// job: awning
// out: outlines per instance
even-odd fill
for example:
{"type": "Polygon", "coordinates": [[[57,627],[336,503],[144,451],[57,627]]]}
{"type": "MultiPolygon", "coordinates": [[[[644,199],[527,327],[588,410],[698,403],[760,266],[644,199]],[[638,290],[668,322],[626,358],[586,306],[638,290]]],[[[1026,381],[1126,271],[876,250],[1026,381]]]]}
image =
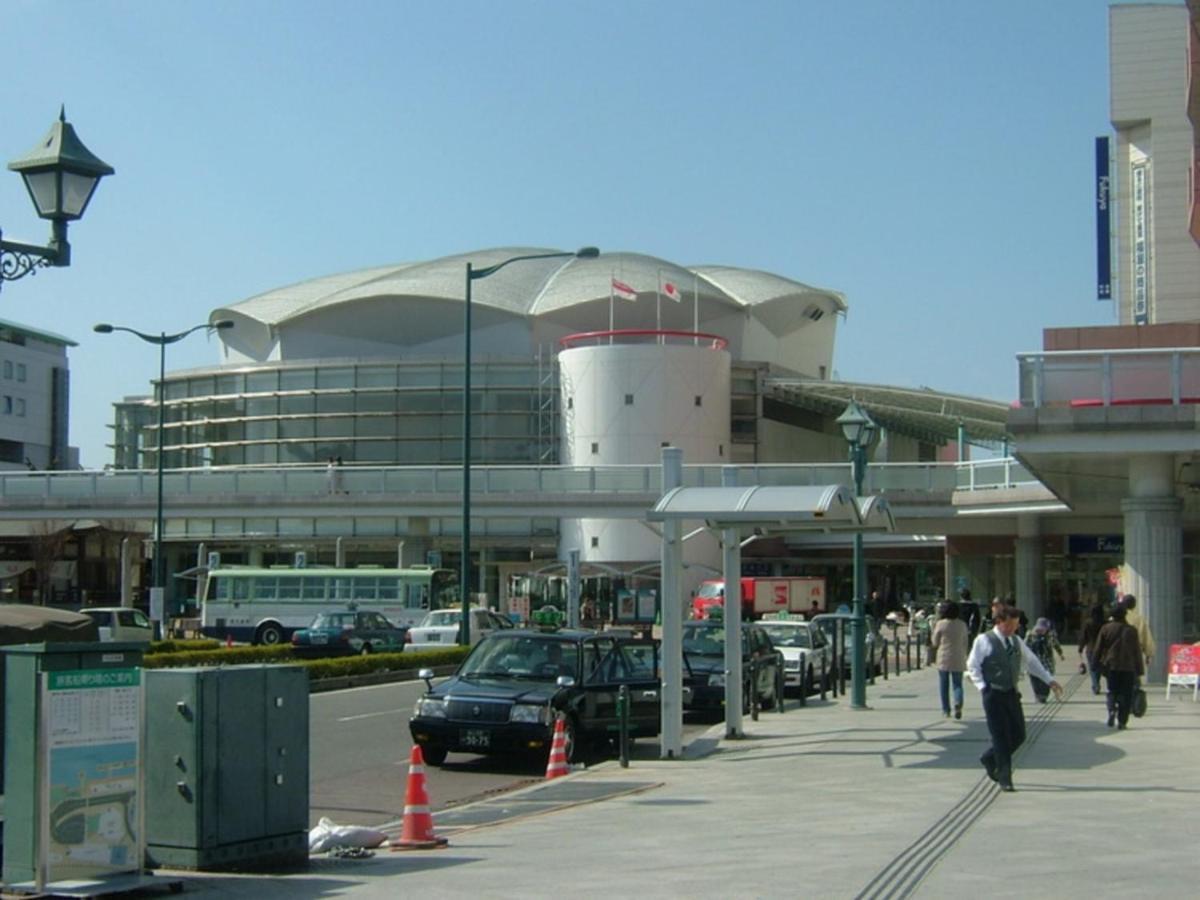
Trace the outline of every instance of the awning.
{"type": "Polygon", "coordinates": [[[721,528],[748,525],[762,526],[773,531],[892,531],[894,522],[887,500],[879,495],[856,499],[845,485],[818,486],[688,487],[675,488],[664,495],[646,517],[650,521],[685,520],[704,520],[710,527],[721,528]]]}

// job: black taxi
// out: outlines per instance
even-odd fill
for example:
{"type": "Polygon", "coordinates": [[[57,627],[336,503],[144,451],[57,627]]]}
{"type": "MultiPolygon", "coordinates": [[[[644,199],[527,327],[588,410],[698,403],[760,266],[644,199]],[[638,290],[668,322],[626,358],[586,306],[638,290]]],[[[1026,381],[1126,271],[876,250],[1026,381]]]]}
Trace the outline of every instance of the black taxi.
{"type": "Polygon", "coordinates": [[[430,688],[416,703],[409,725],[414,742],[421,746],[426,763],[441,766],[449,752],[501,755],[548,755],[558,713],[564,716],[567,759],[571,760],[583,746],[595,747],[615,737],[618,724],[618,696],[621,685],[629,687],[631,736],[655,736],[660,730],[658,642],[618,632],[550,628],[507,630],[490,634],[476,645],[452,677],[434,686],[430,669],[420,672],[430,688]]]}

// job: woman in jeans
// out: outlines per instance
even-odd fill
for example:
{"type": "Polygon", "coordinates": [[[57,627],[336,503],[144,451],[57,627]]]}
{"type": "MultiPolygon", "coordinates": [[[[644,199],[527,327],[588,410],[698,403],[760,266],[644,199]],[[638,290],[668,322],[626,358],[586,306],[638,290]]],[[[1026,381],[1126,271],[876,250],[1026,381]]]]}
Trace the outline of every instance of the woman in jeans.
{"type": "Polygon", "coordinates": [[[967,624],[961,620],[959,606],[953,602],[944,602],[938,606],[939,619],[934,626],[929,640],[935,655],[934,661],[938,671],[941,704],[945,718],[951,715],[951,690],[953,693],[953,714],[956,719],[961,719],[963,700],[962,681],[967,659],[969,638],[967,624]]]}

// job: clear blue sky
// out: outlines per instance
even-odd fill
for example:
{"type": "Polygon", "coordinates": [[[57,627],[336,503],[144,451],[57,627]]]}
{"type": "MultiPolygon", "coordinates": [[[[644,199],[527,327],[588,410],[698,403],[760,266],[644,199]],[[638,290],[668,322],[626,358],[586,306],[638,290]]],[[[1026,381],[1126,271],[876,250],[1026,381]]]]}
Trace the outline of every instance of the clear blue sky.
{"type": "MultiPolygon", "coordinates": [[[[1042,327],[1113,323],[1113,305],[1095,300],[1093,138],[1108,132],[1107,3],[1102,0],[677,2],[673,0],[394,2],[390,0],[217,0],[174,2],[5,0],[0,54],[4,93],[0,159],[20,157],[43,135],[65,101],[68,117],[91,150],[116,168],[71,234],[74,265],[3,286],[0,317],[73,337],[71,435],[87,468],[108,463],[112,401],[148,391],[158,351],[126,335],[93,335],[96,321],[174,332],[206,320],[211,309],[317,275],[502,245],[581,246],[649,253],[680,263],[750,266],[844,293],[851,309],[838,334],[834,369],[840,379],[919,386],[1009,400],[1016,396],[1016,352],[1040,349],[1042,327]]],[[[43,242],[47,234],[14,173],[0,172],[0,225],[9,239],[43,242]]],[[[215,363],[215,344],[199,333],[168,350],[169,370],[215,363]]]]}

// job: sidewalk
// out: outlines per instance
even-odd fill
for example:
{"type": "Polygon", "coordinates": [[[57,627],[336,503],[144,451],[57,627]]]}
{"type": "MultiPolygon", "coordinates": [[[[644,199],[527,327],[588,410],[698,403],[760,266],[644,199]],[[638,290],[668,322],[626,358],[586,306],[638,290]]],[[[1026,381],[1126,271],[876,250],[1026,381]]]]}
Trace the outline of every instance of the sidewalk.
{"type": "Polygon", "coordinates": [[[986,777],[977,759],[988,743],[978,694],[968,681],[963,721],[941,717],[935,671],[928,668],[879,682],[868,690],[869,710],[853,711],[843,698],[761,715],[741,741],[720,741],[720,725],[691,747],[684,761],[636,760],[626,770],[611,762],[475,807],[482,822],[499,808],[523,815],[485,826],[447,825],[438,816],[438,832],[451,840],[447,850],[398,853],[381,850],[370,860],[313,859],[309,872],[283,876],[186,875],[186,894],[196,897],[515,897],[815,897],[819,898],[1110,897],[1145,894],[1196,895],[1195,850],[1200,834],[1194,807],[1200,800],[1200,708],[1184,690],[1165,701],[1161,684],[1149,687],[1150,711],[1124,731],[1105,728],[1104,696],[1095,697],[1072,652],[1060,667],[1066,701],[1039,705],[1025,688],[1028,741],[1017,758],[1015,794],[1002,794],[986,777]]]}

